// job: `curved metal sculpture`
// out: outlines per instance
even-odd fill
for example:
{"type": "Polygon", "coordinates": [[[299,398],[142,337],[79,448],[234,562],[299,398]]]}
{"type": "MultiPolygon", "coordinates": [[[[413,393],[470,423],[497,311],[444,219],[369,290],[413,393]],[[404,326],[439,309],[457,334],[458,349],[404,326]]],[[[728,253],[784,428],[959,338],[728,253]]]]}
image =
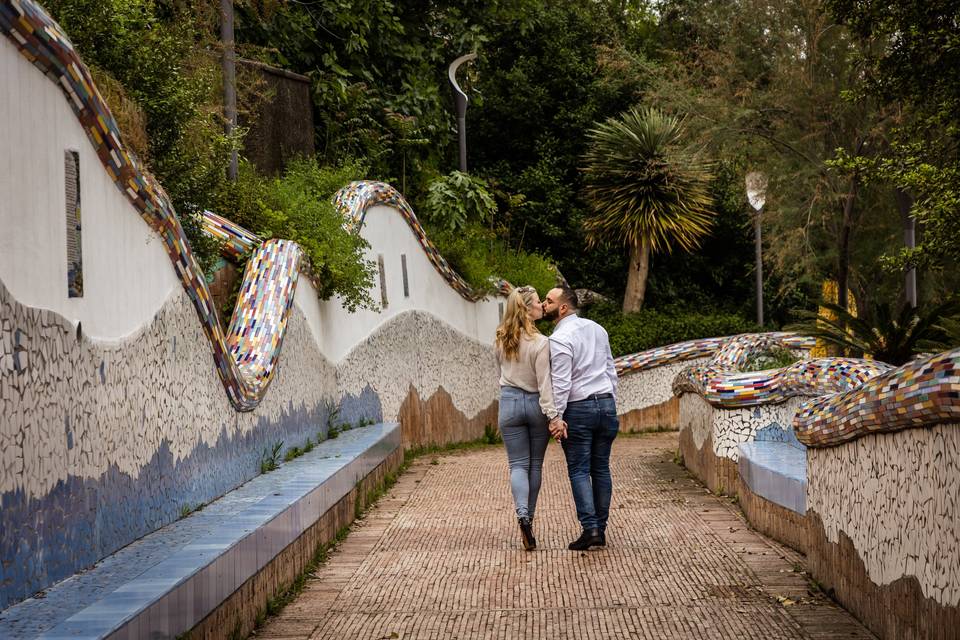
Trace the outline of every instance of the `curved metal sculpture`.
{"type": "Polygon", "coordinates": [[[456,72],[462,64],[477,58],[477,53],[471,53],[462,56],[453,61],[448,68],[448,78],[454,90],[454,97],[457,116],[459,151],[459,169],[463,172],[467,172],[465,114],[469,99],[456,80],[456,72]]]}

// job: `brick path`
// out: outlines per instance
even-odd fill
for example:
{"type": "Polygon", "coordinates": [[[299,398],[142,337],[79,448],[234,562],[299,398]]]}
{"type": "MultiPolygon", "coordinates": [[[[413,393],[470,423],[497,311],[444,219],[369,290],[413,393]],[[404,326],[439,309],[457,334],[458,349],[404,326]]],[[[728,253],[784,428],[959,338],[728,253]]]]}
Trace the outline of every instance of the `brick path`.
{"type": "Polygon", "coordinates": [[[500,446],[418,460],[367,516],[357,524],[296,600],[255,635],[264,638],[348,638],[352,640],[388,638],[758,638],[872,638],[852,617],[822,596],[811,594],[800,568],[803,557],[749,530],[735,506],[706,492],[672,461],[678,437],[675,433],[618,438],[612,462],[615,487],[606,548],[572,553],[565,545],[579,533],[561,450],[551,443],[546,460],[544,484],[536,517],[537,551],[523,552],[509,494],[505,453],[500,446]]]}

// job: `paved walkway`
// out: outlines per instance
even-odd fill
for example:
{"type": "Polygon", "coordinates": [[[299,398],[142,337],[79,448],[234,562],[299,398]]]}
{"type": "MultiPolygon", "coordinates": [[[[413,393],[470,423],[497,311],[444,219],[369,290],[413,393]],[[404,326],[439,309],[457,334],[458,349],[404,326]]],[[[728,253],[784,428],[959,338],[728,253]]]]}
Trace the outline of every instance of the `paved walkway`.
{"type": "Polygon", "coordinates": [[[579,533],[560,447],[549,446],[536,527],[539,549],[523,552],[509,495],[506,459],[502,446],[418,460],[367,516],[358,522],[297,599],[256,634],[262,638],[439,638],[658,638],[872,638],[852,617],[822,596],[809,591],[799,555],[749,530],[733,504],[710,495],[672,460],[678,437],[675,433],[619,438],[614,446],[613,469],[615,488],[606,548],[572,553],[565,545],[579,533]]]}

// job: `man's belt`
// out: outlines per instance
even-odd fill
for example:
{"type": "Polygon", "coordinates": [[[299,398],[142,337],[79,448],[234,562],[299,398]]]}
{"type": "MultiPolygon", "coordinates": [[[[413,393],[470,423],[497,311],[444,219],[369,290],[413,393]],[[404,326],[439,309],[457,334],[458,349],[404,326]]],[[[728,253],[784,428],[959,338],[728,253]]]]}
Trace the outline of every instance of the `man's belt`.
{"type": "Polygon", "coordinates": [[[607,393],[591,394],[585,398],[573,401],[569,401],[567,405],[572,404],[579,402],[583,402],[587,401],[594,400],[610,399],[614,397],[612,393],[609,392],[607,393]]]}

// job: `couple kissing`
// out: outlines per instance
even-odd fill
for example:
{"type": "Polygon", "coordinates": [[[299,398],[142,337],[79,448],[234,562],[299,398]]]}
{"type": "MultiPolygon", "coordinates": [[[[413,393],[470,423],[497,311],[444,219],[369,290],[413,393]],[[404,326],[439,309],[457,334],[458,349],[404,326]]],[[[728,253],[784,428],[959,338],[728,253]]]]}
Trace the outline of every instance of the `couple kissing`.
{"type": "Polygon", "coordinates": [[[527,551],[537,548],[533,525],[537,500],[541,485],[543,460],[551,436],[562,445],[578,520],[582,529],[580,536],[567,546],[571,551],[606,545],[606,532],[612,488],[609,460],[613,442],[619,430],[615,398],[618,382],[607,333],[599,324],[579,316],[576,293],[566,285],[551,289],[542,301],[533,286],[515,288],[509,295],[503,318],[496,331],[495,348],[500,370],[500,397],[498,426],[507,452],[511,487],[523,546],[527,551]],[[557,323],[549,339],[541,334],[534,323],[542,318],[557,323]]]}

